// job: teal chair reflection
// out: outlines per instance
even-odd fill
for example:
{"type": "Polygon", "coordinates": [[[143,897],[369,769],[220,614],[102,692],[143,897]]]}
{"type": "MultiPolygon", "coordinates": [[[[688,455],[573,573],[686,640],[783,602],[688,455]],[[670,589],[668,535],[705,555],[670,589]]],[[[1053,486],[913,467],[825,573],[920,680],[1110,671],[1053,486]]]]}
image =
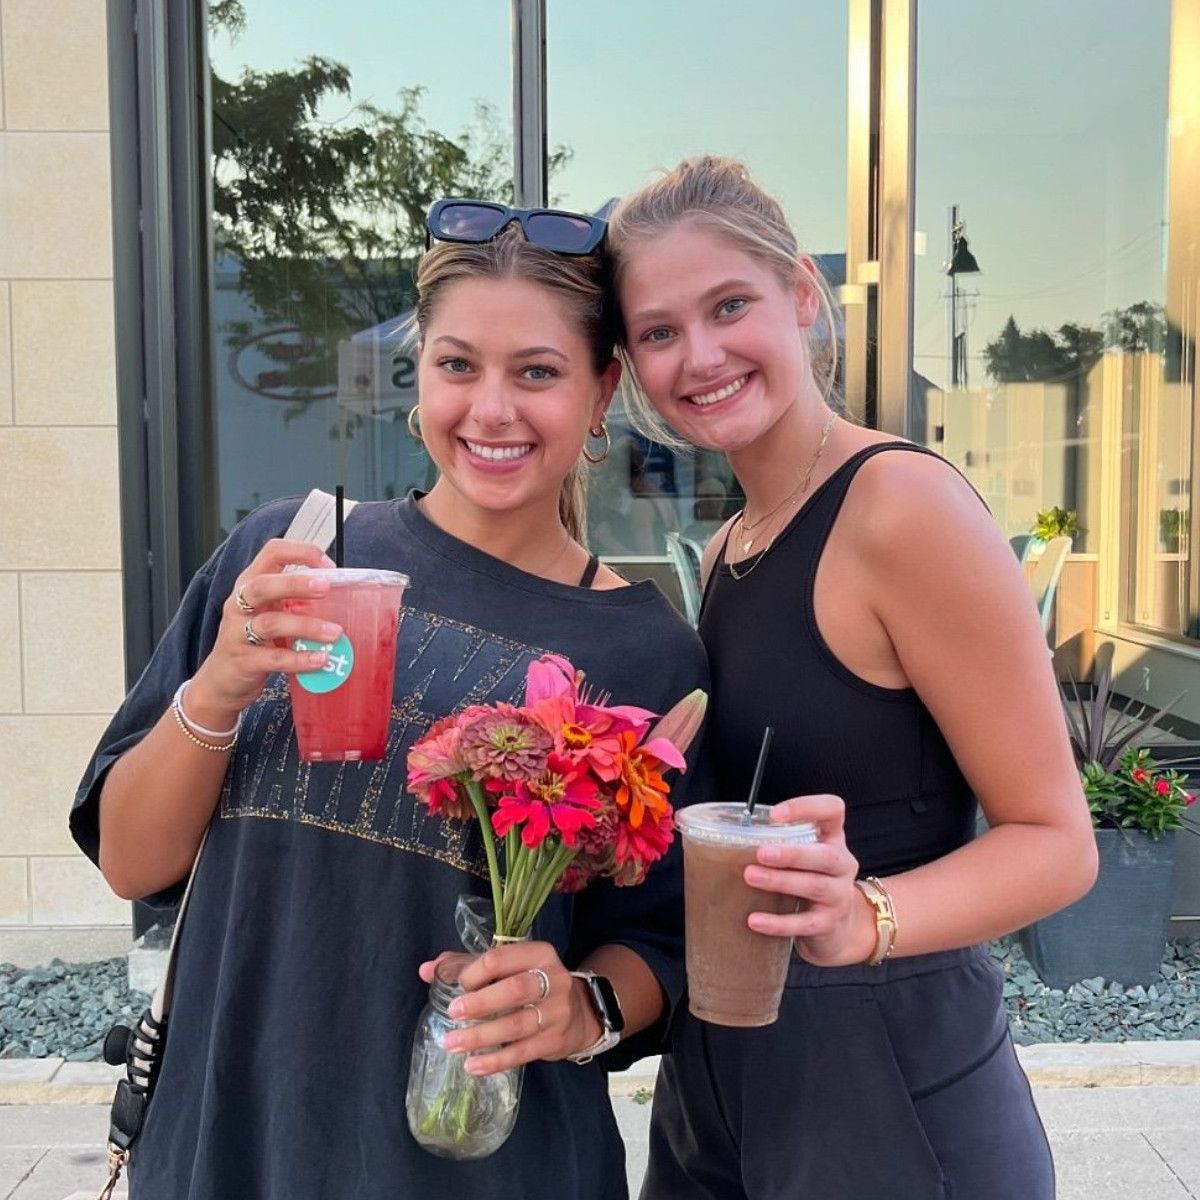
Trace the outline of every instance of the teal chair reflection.
{"type": "Polygon", "coordinates": [[[1018,534],[1009,539],[1010,545],[1020,564],[1024,566],[1038,542],[1037,538],[1031,534],[1018,534]]]}
{"type": "Polygon", "coordinates": [[[1063,535],[1047,542],[1030,579],[1030,588],[1039,611],[1043,631],[1048,632],[1057,587],[1068,555],[1072,546],[1072,539],[1063,535]]]}
{"type": "Polygon", "coordinates": [[[672,530],[665,535],[667,553],[673,566],[679,582],[685,619],[694,627],[698,624],[701,604],[700,578],[701,550],[697,543],[672,530]]]}

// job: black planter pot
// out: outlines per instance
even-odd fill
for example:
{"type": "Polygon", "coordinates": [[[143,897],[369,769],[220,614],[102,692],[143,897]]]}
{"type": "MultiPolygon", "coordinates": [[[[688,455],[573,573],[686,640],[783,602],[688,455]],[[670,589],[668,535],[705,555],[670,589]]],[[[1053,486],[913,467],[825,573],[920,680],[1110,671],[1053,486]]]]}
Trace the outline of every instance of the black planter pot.
{"type": "Polygon", "coordinates": [[[1100,864],[1097,882],[1089,894],[1071,906],[1020,931],[1020,942],[1033,967],[1049,987],[1064,989],[1081,980],[1099,977],[1128,986],[1157,982],[1166,940],[1173,894],[1176,836],[1172,831],[1157,841],[1138,831],[1096,830],[1100,864]]]}

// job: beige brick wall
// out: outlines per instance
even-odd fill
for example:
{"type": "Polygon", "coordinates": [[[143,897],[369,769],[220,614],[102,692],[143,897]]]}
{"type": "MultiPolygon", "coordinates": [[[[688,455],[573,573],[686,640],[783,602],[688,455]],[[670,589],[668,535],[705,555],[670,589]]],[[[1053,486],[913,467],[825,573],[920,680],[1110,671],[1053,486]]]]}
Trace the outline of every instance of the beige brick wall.
{"type": "Polygon", "coordinates": [[[65,826],[71,795],[93,744],[122,695],[123,661],[113,316],[105,0],[0,0],[0,481],[0,630],[6,633],[6,653],[0,656],[0,961],[108,954],[128,944],[129,906],[109,894],[98,874],[74,848],[65,826]],[[84,613],[87,639],[73,636],[84,613]]]}

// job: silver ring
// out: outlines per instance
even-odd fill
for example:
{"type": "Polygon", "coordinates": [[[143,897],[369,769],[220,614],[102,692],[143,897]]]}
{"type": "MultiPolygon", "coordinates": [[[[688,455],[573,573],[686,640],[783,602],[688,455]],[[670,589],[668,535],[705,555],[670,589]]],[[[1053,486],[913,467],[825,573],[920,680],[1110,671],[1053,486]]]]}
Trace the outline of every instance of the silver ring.
{"type": "Polygon", "coordinates": [[[527,973],[537,976],[539,988],[539,993],[537,997],[536,1003],[544,1002],[548,997],[550,993],[550,979],[547,973],[543,969],[535,968],[528,969],[527,973]]]}
{"type": "Polygon", "coordinates": [[[234,596],[234,604],[242,613],[251,614],[255,613],[255,608],[248,603],[244,596],[244,584],[240,584],[236,590],[234,596]]]}
{"type": "Polygon", "coordinates": [[[266,641],[253,630],[253,617],[247,619],[244,625],[244,637],[246,642],[253,646],[261,646],[266,645],[266,641]]]}
{"type": "Polygon", "coordinates": [[[541,1010],[536,1003],[525,1003],[522,1007],[533,1011],[536,1017],[538,1026],[538,1032],[541,1032],[543,1027],[543,1015],[541,1010]]]}

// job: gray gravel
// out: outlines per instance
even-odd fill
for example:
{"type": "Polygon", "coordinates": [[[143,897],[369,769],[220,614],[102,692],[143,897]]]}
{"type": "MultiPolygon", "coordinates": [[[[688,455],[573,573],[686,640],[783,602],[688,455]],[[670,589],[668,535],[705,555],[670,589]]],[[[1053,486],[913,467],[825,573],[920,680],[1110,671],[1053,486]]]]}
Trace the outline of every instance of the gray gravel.
{"type": "Polygon", "coordinates": [[[23,969],[10,964],[0,964],[0,1058],[62,1057],[70,1061],[99,1061],[104,1035],[119,1019],[131,1024],[148,1004],[148,996],[128,990],[126,959],[116,958],[107,961],[79,964],[65,964],[56,959],[43,968],[23,969]]]}
{"type": "MultiPolygon", "coordinates": [[[[1200,941],[1171,940],[1156,985],[1128,989],[1101,979],[1087,980],[1063,991],[1048,988],[1032,970],[1015,940],[1005,939],[992,945],[989,953],[1005,973],[1004,995],[1015,1041],[1020,1045],[1049,1042],[1118,1042],[1131,1040],[1200,1039],[1200,941]]],[[[118,1019],[131,1023],[149,1002],[146,994],[128,990],[124,957],[102,962],[66,965],[56,960],[47,966],[28,970],[0,963],[0,1058],[63,1057],[71,1061],[98,1061],[104,1035],[118,1019]]]]}

